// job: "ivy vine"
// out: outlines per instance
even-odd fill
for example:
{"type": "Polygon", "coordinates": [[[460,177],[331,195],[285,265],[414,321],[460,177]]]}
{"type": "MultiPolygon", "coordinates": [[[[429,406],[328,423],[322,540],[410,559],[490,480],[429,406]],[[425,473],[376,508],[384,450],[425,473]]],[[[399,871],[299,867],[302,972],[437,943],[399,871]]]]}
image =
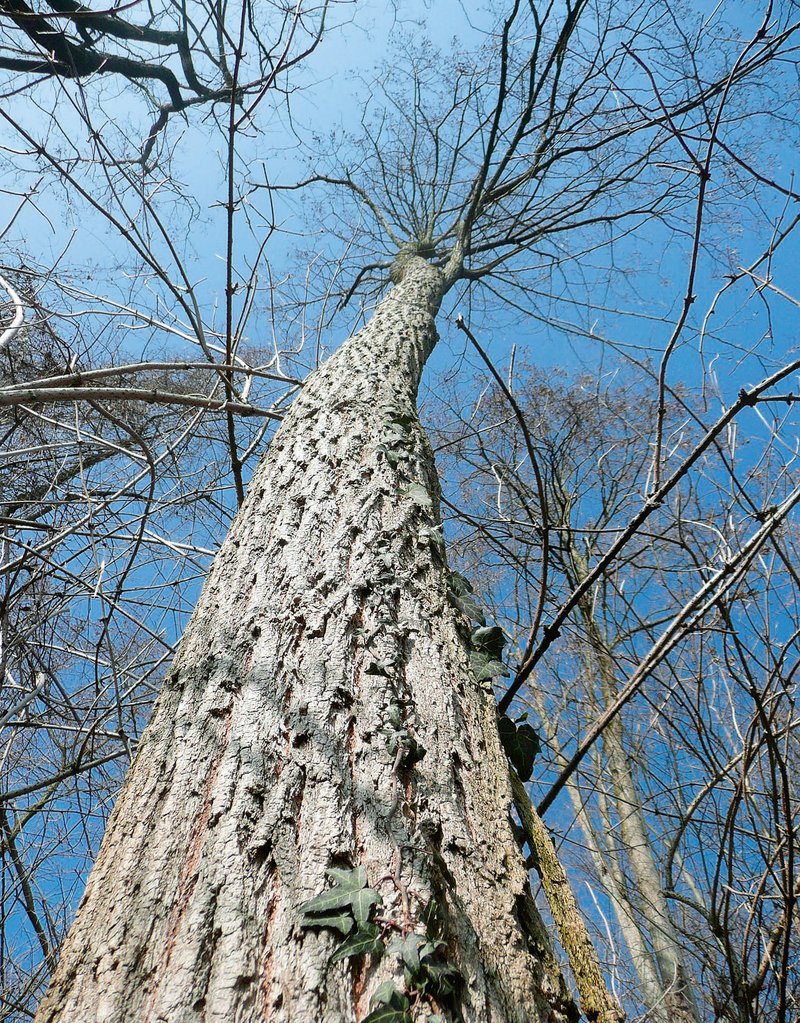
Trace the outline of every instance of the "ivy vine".
{"type": "MultiPolygon", "coordinates": [[[[369,886],[365,869],[360,866],[350,870],[331,868],[326,872],[334,884],[300,906],[301,926],[307,928],[323,928],[338,932],[340,939],[329,960],[330,964],[367,954],[377,961],[385,955],[394,956],[403,973],[403,990],[393,980],[387,980],[378,987],[370,999],[370,1012],[361,1023],[412,1023],[412,1007],[421,1003],[436,1009],[454,993],[461,980],[460,971],[445,959],[443,941],[428,934],[421,935],[415,932],[390,935],[394,924],[385,920],[382,927],[375,919],[375,912],[383,903],[380,893],[369,886]]],[[[445,1023],[445,1019],[437,1010],[427,1016],[426,1023],[445,1023]]]]}
{"type": "MultiPolygon", "coordinates": [[[[474,626],[467,638],[470,650],[470,660],[473,671],[478,681],[485,681],[500,676],[509,676],[511,672],[503,660],[507,638],[501,626],[487,624],[486,616],[469,581],[460,573],[452,571],[448,573],[448,598],[455,607],[470,619],[474,626]]],[[[540,736],[527,721],[527,713],[513,721],[507,714],[501,714],[498,721],[499,736],[504,750],[511,764],[524,783],[531,778],[535,759],[541,748],[540,736]]]]}

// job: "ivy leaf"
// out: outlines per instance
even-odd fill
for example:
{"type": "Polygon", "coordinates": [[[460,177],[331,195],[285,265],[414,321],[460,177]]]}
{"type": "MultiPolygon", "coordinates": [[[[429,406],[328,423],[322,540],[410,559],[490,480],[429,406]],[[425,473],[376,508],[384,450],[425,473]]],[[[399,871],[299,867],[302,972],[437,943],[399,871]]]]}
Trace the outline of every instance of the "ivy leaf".
{"type": "Polygon", "coordinates": [[[349,935],[354,926],[354,921],[352,916],[349,912],[337,914],[320,914],[312,916],[306,916],[301,922],[301,926],[309,928],[314,927],[334,929],[345,935],[349,935]]]}
{"type": "Polygon", "coordinates": [[[313,914],[326,913],[332,910],[346,907],[350,908],[353,891],[337,886],[319,894],[299,907],[299,911],[304,914],[313,914]]]}
{"type": "Polygon", "coordinates": [[[460,971],[452,965],[442,962],[433,962],[426,958],[422,963],[428,984],[439,996],[450,994],[454,991],[457,983],[461,976],[460,971]]]}
{"type": "Polygon", "coordinates": [[[375,889],[369,888],[364,888],[355,893],[352,897],[351,902],[354,917],[360,929],[367,923],[372,906],[382,904],[382,899],[379,893],[375,889]]]}
{"type": "Polygon", "coordinates": [[[455,607],[474,621],[482,625],[485,624],[485,618],[472,586],[464,576],[457,572],[450,572],[448,579],[448,598],[455,607]]]}
{"type": "Polygon", "coordinates": [[[378,676],[389,677],[391,668],[394,667],[395,661],[394,657],[390,657],[380,661],[371,661],[365,669],[365,674],[378,676]]]}
{"type": "Polygon", "coordinates": [[[427,752],[426,748],[419,743],[413,736],[407,735],[404,739],[403,744],[405,748],[401,759],[401,763],[404,768],[409,769],[424,758],[427,752]]]}
{"type": "Polygon", "coordinates": [[[420,917],[421,921],[425,926],[426,932],[436,940],[437,936],[443,933],[445,925],[445,919],[441,904],[436,899],[432,899],[422,910],[420,917]]]}
{"type": "Polygon", "coordinates": [[[380,1005],[385,1005],[398,1004],[400,999],[408,1004],[408,1000],[402,994],[393,981],[388,980],[381,983],[370,998],[370,1009],[380,1005]]]}
{"type": "Polygon", "coordinates": [[[353,897],[366,883],[366,873],[363,868],[359,867],[351,871],[345,871],[334,868],[328,871],[328,875],[337,882],[334,887],[323,892],[298,907],[300,912],[306,915],[313,914],[326,913],[333,909],[337,909],[351,906],[353,897]]]}
{"type": "Polygon", "coordinates": [[[362,1023],[409,1023],[411,1018],[407,1008],[400,1009],[389,1005],[384,1005],[371,1012],[363,1019],[362,1023]]]}
{"type": "Polygon", "coordinates": [[[387,981],[381,984],[370,999],[370,1006],[373,1010],[361,1023],[407,1023],[410,1019],[409,1009],[410,1003],[408,998],[402,994],[392,981],[387,981]]]}
{"type": "Polygon", "coordinates": [[[347,935],[352,931],[355,923],[366,923],[370,907],[380,901],[380,896],[377,891],[367,888],[367,874],[363,867],[359,866],[353,869],[331,868],[326,873],[335,882],[334,886],[304,903],[298,908],[303,917],[301,926],[310,927],[332,927],[347,935]],[[331,911],[341,909],[348,912],[337,913],[331,911]],[[362,913],[363,919],[358,916],[362,913]]]}
{"type": "Polygon", "coordinates": [[[500,661],[492,657],[489,653],[479,650],[473,650],[470,654],[470,660],[473,671],[478,681],[484,681],[493,679],[499,675],[504,676],[510,675],[509,669],[500,661]]]}
{"type": "Polygon", "coordinates": [[[402,716],[403,706],[393,699],[388,708],[386,714],[386,722],[397,732],[404,732],[404,725],[402,716]]]}
{"type": "Polygon", "coordinates": [[[474,630],[471,637],[472,646],[477,650],[483,651],[490,655],[494,660],[501,661],[507,640],[503,629],[499,626],[483,626],[474,630]]]}
{"type": "Polygon", "coordinates": [[[418,483],[411,483],[409,486],[400,491],[401,496],[408,497],[416,504],[421,507],[428,509],[433,509],[433,501],[426,487],[418,483]]]}
{"type": "Polygon", "coordinates": [[[420,950],[428,943],[426,938],[416,933],[411,933],[404,938],[394,938],[389,947],[389,952],[398,955],[412,980],[421,972],[420,950]]]}
{"type": "Polygon", "coordinates": [[[508,757],[520,778],[524,783],[530,779],[535,759],[542,747],[538,735],[531,725],[524,723],[516,724],[504,714],[499,720],[498,725],[501,742],[508,757]]]}
{"type": "Polygon", "coordinates": [[[405,438],[401,435],[384,435],[385,443],[378,444],[376,450],[383,454],[390,466],[395,467],[403,461],[407,456],[403,446],[403,442],[405,438]]]}
{"type": "Polygon", "coordinates": [[[377,1006],[394,1006],[399,1009],[407,1009],[409,1004],[408,999],[393,980],[386,980],[381,984],[375,988],[369,1001],[369,1008],[373,1009],[377,1006]]]}
{"type": "Polygon", "coordinates": [[[388,429],[381,437],[381,439],[385,445],[395,446],[404,444],[406,439],[406,432],[400,426],[392,425],[388,429]]]}
{"type": "Polygon", "coordinates": [[[326,870],[327,876],[339,886],[356,891],[366,887],[367,883],[367,874],[364,866],[359,866],[349,869],[331,867],[326,870]]]}
{"type": "Polygon", "coordinates": [[[446,549],[445,542],[442,531],[442,525],[436,526],[427,526],[422,528],[419,533],[420,538],[427,540],[434,552],[443,557],[446,549]]]}
{"type": "Polygon", "coordinates": [[[329,961],[331,964],[355,956],[368,954],[379,959],[384,951],[384,945],[380,935],[380,931],[376,924],[367,924],[359,928],[357,932],[349,936],[331,957],[329,961]]]}
{"type": "Polygon", "coordinates": [[[428,940],[420,949],[420,959],[425,960],[436,954],[436,952],[445,944],[441,941],[432,941],[428,940]]]}

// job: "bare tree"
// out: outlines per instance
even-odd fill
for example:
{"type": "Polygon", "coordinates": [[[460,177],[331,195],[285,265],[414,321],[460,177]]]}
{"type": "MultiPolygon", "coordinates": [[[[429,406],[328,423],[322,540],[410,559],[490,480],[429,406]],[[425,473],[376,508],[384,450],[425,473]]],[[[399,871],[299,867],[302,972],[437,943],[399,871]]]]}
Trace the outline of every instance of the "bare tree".
{"type": "MultiPolygon", "coordinates": [[[[645,1003],[654,1019],[786,1019],[791,1010],[798,936],[790,921],[796,901],[796,882],[784,859],[791,858],[800,807],[790,769],[798,724],[792,710],[791,671],[797,586],[793,526],[762,534],[765,507],[775,509],[777,493],[791,496],[796,479],[795,455],[775,419],[750,433],[759,450],[742,457],[732,430],[685,476],[648,528],[633,536],[588,590],[579,593],[590,571],[616,538],[648,482],[650,451],[642,442],[642,423],[657,422],[657,402],[638,384],[604,386],[585,378],[572,386],[515,369],[514,397],[497,388],[479,421],[453,416],[440,442],[453,457],[450,481],[463,478],[454,511],[464,537],[457,546],[469,566],[495,564],[512,577],[515,595],[494,612],[515,636],[526,623],[531,583],[540,572],[543,535],[549,531],[546,620],[579,595],[556,650],[543,656],[524,702],[535,715],[548,755],[542,758],[539,776],[560,772],[571,801],[572,816],[563,808],[558,826],[576,846],[565,860],[609,900],[624,958],[609,934],[597,933],[625,981],[638,989],[628,1004],[645,1003]],[[748,545],[747,532],[764,537],[762,553],[724,596],[713,602],[646,678],[645,705],[619,707],[621,681],[645,665],[700,586],[714,579],[715,551],[724,550],[724,563],[748,545]],[[536,474],[532,472],[520,423],[535,441],[536,474]],[[576,739],[584,750],[577,765],[570,760],[576,739]],[[509,396],[524,420],[509,415],[509,396]]],[[[697,395],[683,388],[669,400],[667,422],[676,469],[698,444],[697,395]]],[[[493,585],[502,592],[510,585],[494,574],[493,585]]]]}
{"type": "MultiPolygon", "coordinates": [[[[254,343],[247,338],[247,317],[271,294],[262,259],[251,260],[238,278],[236,258],[229,260],[232,303],[221,324],[186,265],[196,205],[167,174],[176,145],[164,129],[167,115],[210,118],[215,145],[228,159],[268,92],[281,93],[288,68],[307,56],[318,42],[327,6],[308,4],[270,24],[265,11],[163,7],[137,5],[98,14],[76,6],[68,18],[43,7],[35,24],[59,30],[67,47],[73,28],[88,49],[118,46],[132,59],[149,49],[179,83],[182,73],[180,34],[190,41],[190,59],[207,85],[178,111],[136,77],[104,65],[94,76],[79,68],[66,82],[55,65],[9,81],[3,108],[15,169],[16,205],[5,226],[2,363],[3,689],[3,887],[1,1018],[29,1018],[55,960],[116,793],[210,561],[235,512],[242,471],[231,480],[230,467],[248,462],[300,383],[290,370],[295,340],[254,343]],[[73,232],[95,211],[126,248],[109,268],[85,253],[47,260],[53,198],[77,211],[73,232]],[[30,95],[57,110],[53,118],[30,112],[30,95]],[[134,86],[120,115],[120,85],[134,86]],[[94,19],[109,31],[101,41],[94,19]]],[[[21,55],[28,43],[18,19],[1,17],[4,41],[21,55]]],[[[234,214],[239,197],[231,180],[234,214]]]]}
{"type": "MultiPolygon", "coordinates": [[[[576,1011],[533,899],[509,810],[516,800],[523,832],[552,897],[555,862],[542,824],[510,775],[504,744],[521,773],[519,724],[497,716],[491,681],[500,665],[497,632],[481,622],[468,586],[447,567],[432,453],[414,407],[422,369],[438,337],[434,321],[443,303],[470,301],[476,314],[495,299],[524,310],[532,288],[554,295],[564,269],[656,222],[691,237],[687,292],[656,373],[649,493],[625,503],[625,522],[557,605],[545,547],[530,627],[513,685],[499,703],[505,713],[602,575],[658,520],[659,508],[741,412],[768,397],[795,371],[789,364],[749,386],[673,467],[667,432],[670,365],[687,325],[709,212],[734,197],[738,181],[718,193],[709,185],[712,169],[736,170],[749,185],[773,185],[740,151],[748,116],[763,116],[758,90],[792,53],[795,23],[769,5],[748,39],[738,39],[683,18],[666,3],[621,10],[578,0],[562,10],[517,2],[502,12],[478,55],[411,49],[380,92],[382,109],[363,114],[363,135],[313,155],[313,173],[292,189],[327,231],[300,295],[301,320],[277,319],[283,299],[264,255],[286,193],[247,150],[267,90],[289,90],[286,72],[308,56],[320,39],[324,9],[300,6],[268,29],[250,6],[187,13],[168,5],[138,22],[77,7],[2,8],[15,50],[5,66],[27,73],[25,92],[52,86],[90,141],[76,158],[69,123],[49,122],[50,139],[16,107],[2,114],[45,178],[103,218],[131,254],[124,286],[99,288],[86,311],[87,290],[58,279],[62,301],[77,298],[74,321],[100,339],[114,315],[196,344],[199,360],[135,359],[128,365],[67,365],[43,379],[39,367],[0,390],[25,452],[31,407],[83,403],[100,447],[142,462],[133,482],[104,494],[105,535],[116,535],[121,492],[138,504],[131,557],[118,569],[111,607],[134,576],[165,460],[204,472],[208,451],[224,451],[233,491],[219,514],[239,513],[216,558],[112,814],[80,908],[37,1018],[394,1020],[571,1018],[576,1011]],[[195,107],[218,120],[225,247],[220,324],[204,308],[204,291],[167,210],[181,197],[167,127],[195,107]],[[340,323],[356,295],[369,321],[307,380],[288,413],[282,399],[252,403],[250,384],[267,373],[293,388],[280,363],[247,356],[244,330],[257,300],[270,301],[278,333],[340,323]],[[179,418],[183,408],[221,412],[216,444],[183,456],[171,441],[154,454],[152,417],[136,427],[130,409],[141,401],[179,418]],[[148,130],[98,130],[115,80],[142,92],[148,130]],[[260,438],[257,430],[242,444],[241,415],[283,420],[244,497],[246,461],[260,438]],[[267,236],[249,250],[236,244],[253,223],[267,236]]],[[[788,490],[724,566],[689,595],[583,737],[555,786],[567,786],[591,749],[691,625],[724,599],[786,521],[796,497],[788,490]]],[[[32,800],[64,781],[51,770],[44,780],[5,791],[15,810],[3,826],[19,904],[48,964],[55,946],[16,838],[32,800]]],[[[610,1021],[619,1014],[585,941],[591,980],[568,935],[568,913],[554,910],[586,1015],[610,1021]]],[[[125,630],[110,631],[106,614],[96,616],[94,672],[108,656],[106,708],[135,703],[116,665],[125,630]]],[[[105,766],[104,758],[132,746],[127,716],[117,714],[113,735],[93,724],[69,772],[105,766]]],[[[27,540],[5,562],[10,579],[32,558],[27,540]]],[[[35,275],[19,265],[5,273],[16,296],[35,275]]],[[[84,486],[87,516],[71,537],[96,518],[97,490],[84,486]]],[[[23,686],[30,707],[44,692],[35,678],[23,686]]],[[[139,681],[137,638],[125,671],[139,681]]],[[[28,588],[53,599],[50,576],[28,588]]],[[[74,470],[87,480],[81,452],[74,470]]]]}

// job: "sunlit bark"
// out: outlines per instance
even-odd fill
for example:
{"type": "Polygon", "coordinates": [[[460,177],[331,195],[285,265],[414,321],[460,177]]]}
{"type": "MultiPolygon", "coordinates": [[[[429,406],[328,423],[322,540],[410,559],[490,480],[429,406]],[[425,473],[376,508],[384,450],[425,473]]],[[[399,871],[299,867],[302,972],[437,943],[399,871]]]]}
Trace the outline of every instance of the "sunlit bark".
{"type": "Polygon", "coordinates": [[[402,990],[404,982],[393,955],[328,964],[341,936],[329,928],[304,927],[297,907],[327,886],[325,869],[364,866],[370,884],[381,893],[385,936],[425,932],[431,907],[439,908],[443,957],[463,978],[449,996],[418,1001],[418,1008],[451,1019],[484,1023],[562,1019],[574,1013],[531,898],[526,872],[510,828],[508,766],[499,744],[492,691],[471,672],[464,636],[468,623],[448,601],[448,577],[438,538],[438,485],[431,450],[414,410],[421,369],[436,340],[434,319],[445,285],[442,273],[418,258],[404,262],[397,283],[366,326],[309,379],[251,482],[248,497],[214,565],[119,800],[38,1021],[348,1021],[364,1019],[375,987],[392,977],[402,990]]]}

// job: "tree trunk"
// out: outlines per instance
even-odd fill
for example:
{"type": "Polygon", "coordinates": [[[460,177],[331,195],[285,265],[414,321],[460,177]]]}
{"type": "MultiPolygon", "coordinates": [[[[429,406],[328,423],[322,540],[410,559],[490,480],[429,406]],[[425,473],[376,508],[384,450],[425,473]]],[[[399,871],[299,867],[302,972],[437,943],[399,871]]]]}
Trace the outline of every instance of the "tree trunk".
{"type": "Polygon", "coordinates": [[[474,679],[464,635],[470,623],[449,603],[432,452],[415,413],[415,396],[423,365],[436,340],[434,321],[443,290],[443,275],[419,258],[411,258],[370,322],[308,380],[252,480],[249,494],[213,566],[119,798],[52,983],[36,1017],[37,1022],[272,1021],[350,1023],[366,1018],[374,990],[389,978],[412,1002],[405,1018],[490,1023],[554,1021],[575,1015],[535,908],[509,822],[510,792],[506,759],[499,744],[492,688],[474,679]],[[453,990],[405,977],[394,952],[329,961],[344,939],[332,926],[311,925],[298,907],[331,885],[325,870],[358,866],[383,899],[376,916],[384,943],[413,932],[442,938],[430,962],[459,971],[453,990]]]}
{"type": "MultiPolygon", "coordinates": [[[[700,1023],[691,976],[685,962],[685,953],[663,892],[664,880],[657,866],[654,848],[642,811],[642,798],[637,788],[625,748],[622,719],[618,717],[610,722],[603,735],[603,752],[605,771],[611,783],[608,799],[612,799],[617,813],[617,825],[611,819],[605,796],[601,796],[601,813],[605,826],[605,834],[591,835],[589,815],[581,809],[579,816],[599,874],[606,883],[606,890],[641,982],[645,1004],[654,1023],[700,1023]],[[618,838],[627,862],[621,862],[618,838]]],[[[583,650],[587,677],[598,679],[603,708],[610,706],[617,694],[615,663],[609,642],[598,621],[592,600],[587,594],[578,604],[587,642],[583,650]]],[[[585,579],[589,569],[584,556],[570,540],[570,557],[578,581],[585,579]]],[[[582,807],[583,799],[576,786],[571,787],[573,807],[582,807]]]]}

